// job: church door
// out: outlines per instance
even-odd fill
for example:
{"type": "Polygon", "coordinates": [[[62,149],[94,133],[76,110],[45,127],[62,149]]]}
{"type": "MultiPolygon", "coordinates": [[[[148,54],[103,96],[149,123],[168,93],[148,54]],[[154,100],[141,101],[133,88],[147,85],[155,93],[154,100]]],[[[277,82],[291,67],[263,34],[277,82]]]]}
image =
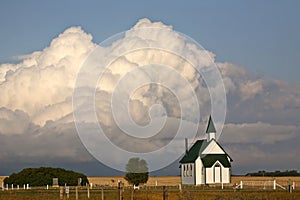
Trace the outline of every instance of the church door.
{"type": "Polygon", "coordinates": [[[214,182],[217,183],[221,183],[221,177],[222,179],[221,174],[221,166],[217,163],[214,167],[214,182]]]}

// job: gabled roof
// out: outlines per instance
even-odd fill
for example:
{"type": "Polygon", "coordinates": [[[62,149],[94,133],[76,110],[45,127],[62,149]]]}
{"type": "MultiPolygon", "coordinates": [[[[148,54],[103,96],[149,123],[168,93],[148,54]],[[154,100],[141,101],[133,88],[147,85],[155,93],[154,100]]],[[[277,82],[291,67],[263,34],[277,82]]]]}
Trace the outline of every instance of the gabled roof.
{"type": "Polygon", "coordinates": [[[216,130],[212,119],[211,115],[210,115],[207,127],[206,132],[207,133],[216,133],[216,130]]]}
{"type": "Polygon", "coordinates": [[[182,163],[189,163],[193,162],[199,157],[201,153],[205,148],[207,145],[208,144],[206,140],[198,140],[188,151],[185,155],[179,162],[182,163]]]}
{"type": "Polygon", "coordinates": [[[202,160],[205,167],[208,166],[212,165],[218,160],[221,162],[224,167],[230,166],[230,162],[232,162],[232,160],[230,156],[229,156],[218,142],[213,139],[214,140],[209,141],[208,143],[207,140],[200,140],[196,141],[193,145],[187,152],[184,156],[179,162],[180,163],[193,163],[200,155],[201,160],[202,160]],[[223,150],[224,154],[202,154],[202,153],[209,144],[214,141],[222,150],[223,150]],[[210,163],[213,162],[213,164],[210,163]],[[228,159],[229,157],[229,161],[228,159]]]}
{"type": "Polygon", "coordinates": [[[231,165],[229,161],[227,156],[229,155],[225,154],[206,154],[201,156],[201,159],[203,163],[204,167],[211,167],[217,162],[215,161],[219,161],[224,167],[231,167],[231,165]]]}

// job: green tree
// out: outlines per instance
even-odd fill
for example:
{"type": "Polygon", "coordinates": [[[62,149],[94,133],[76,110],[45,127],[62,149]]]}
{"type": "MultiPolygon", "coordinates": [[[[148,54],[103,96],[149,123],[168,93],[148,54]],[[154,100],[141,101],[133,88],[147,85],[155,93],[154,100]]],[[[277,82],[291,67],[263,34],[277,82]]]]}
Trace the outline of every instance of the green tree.
{"type": "Polygon", "coordinates": [[[85,174],[59,168],[41,167],[39,168],[28,168],[24,169],[18,173],[14,173],[12,174],[8,177],[4,179],[4,184],[7,184],[12,185],[10,184],[19,185],[30,184],[30,186],[39,186],[52,185],[53,178],[58,178],[59,182],[59,185],[64,185],[65,183],[70,186],[74,186],[78,184],[78,178],[82,178],[82,183],[83,185],[89,182],[85,174]]]}
{"type": "Polygon", "coordinates": [[[126,171],[125,180],[130,184],[137,186],[142,183],[146,183],[148,180],[149,175],[147,163],[145,160],[137,158],[131,158],[128,162],[126,166],[126,171]]]}

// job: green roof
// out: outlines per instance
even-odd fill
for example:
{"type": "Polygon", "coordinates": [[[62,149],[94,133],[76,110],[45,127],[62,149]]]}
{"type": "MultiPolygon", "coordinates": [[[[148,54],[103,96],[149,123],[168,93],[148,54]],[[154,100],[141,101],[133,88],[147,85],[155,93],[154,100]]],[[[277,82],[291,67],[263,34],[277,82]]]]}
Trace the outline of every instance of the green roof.
{"type": "Polygon", "coordinates": [[[200,155],[202,151],[207,145],[207,141],[205,140],[198,140],[188,151],[185,155],[179,162],[182,163],[190,163],[195,161],[200,155]]]}
{"type": "Polygon", "coordinates": [[[206,154],[201,156],[201,159],[203,163],[204,167],[211,167],[217,162],[215,161],[219,161],[224,167],[230,167],[231,165],[229,159],[228,161],[228,157],[227,154],[206,154]]]}
{"type": "Polygon", "coordinates": [[[206,133],[216,133],[216,130],[211,116],[210,115],[209,119],[206,131],[206,133]]]}
{"type": "Polygon", "coordinates": [[[200,156],[204,166],[206,167],[210,167],[217,161],[218,161],[225,167],[229,167],[231,166],[230,162],[233,160],[230,157],[218,143],[214,140],[222,149],[225,153],[226,154],[202,154],[202,153],[204,150],[208,145],[208,144],[212,142],[212,140],[209,142],[206,141],[208,140],[198,140],[187,152],[184,156],[179,162],[180,163],[192,163],[200,156]]]}

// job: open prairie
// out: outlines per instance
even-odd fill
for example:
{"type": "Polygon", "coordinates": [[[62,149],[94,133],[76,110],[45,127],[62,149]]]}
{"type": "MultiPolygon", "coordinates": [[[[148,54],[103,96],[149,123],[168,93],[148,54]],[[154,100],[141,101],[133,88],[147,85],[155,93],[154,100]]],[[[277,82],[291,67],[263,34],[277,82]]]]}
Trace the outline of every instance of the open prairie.
{"type": "MultiPolygon", "coordinates": [[[[87,187],[82,187],[78,188],[78,200],[87,199],[91,200],[102,199],[102,194],[105,199],[113,200],[118,198],[118,194],[117,185],[118,181],[122,181],[125,185],[122,194],[124,200],[129,199],[133,196],[133,199],[146,200],[159,200],[163,199],[163,186],[166,186],[168,200],[219,200],[223,199],[230,200],[271,200],[278,199],[283,200],[300,199],[300,177],[276,177],[276,182],[286,187],[288,181],[295,182],[296,187],[294,193],[289,193],[285,190],[279,188],[275,191],[270,187],[265,189],[261,188],[251,188],[239,190],[233,189],[233,185],[242,181],[246,183],[257,182],[273,182],[275,178],[269,177],[256,177],[234,176],[231,184],[224,185],[224,190],[221,189],[221,185],[216,185],[208,187],[204,186],[195,187],[193,186],[183,186],[181,191],[179,190],[180,178],[179,176],[168,176],[150,177],[146,187],[143,187],[133,192],[131,187],[127,187],[128,185],[123,177],[109,176],[111,177],[88,177],[90,183],[94,183],[92,189],[87,190],[87,187]],[[89,190],[90,198],[86,198],[89,190]]],[[[44,199],[51,200],[60,199],[59,196],[60,192],[59,188],[54,188],[50,187],[48,191],[45,187],[39,187],[26,190],[22,189],[18,190],[16,188],[13,190],[0,190],[0,199],[21,200],[25,199],[36,200],[44,199]]],[[[75,187],[70,187],[69,192],[69,199],[75,199],[76,189],[75,187]]],[[[67,199],[66,194],[61,199],[67,199]]],[[[0,177],[0,181],[4,179],[6,177],[0,177]]]]}
{"type": "MultiPolygon", "coordinates": [[[[300,188],[300,177],[262,177],[240,176],[232,176],[231,182],[232,186],[234,184],[239,184],[241,180],[242,181],[246,181],[248,182],[255,181],[272,181],[275,179],[278,184],[285,185],[290,181],[290,183],[295,182],[296,189],[300,188]]],[[[149,177],[149,179],[147,183],[147,186],[178,186],[180,183],[180,176],[152,176],[154,177],[149,177]]],[[[89,182],[94,184],[92,185],[107,186],[116,186],[118,181],[122,181],[125,185],[126,186],[128,186],[127,181],[121,176],[100,176],[94,177],[90,176],[92,177],[88,177],[89,182]]],[[[6,176],[0,176],[0,183],[3,183],[2,182],[6,176]]]]}
{"type": "MultiPolygon", "coordinates": [[[[300,188],[300,177],[262,177],[240,176],[232,176],[231,183],[231,185],[240,183],[240,181],[247,182],[263,182],[276,180],[278,184],[286,186],[289,180],[292,184],[292,182],[295,182],[295,186],[300,188]]],[[[157,176],[152,177],[149,177],[149,179],[146,185],[149,186],[178,186],[180,183],[180,176],[157,176]]],[[[114,186],[116,185],[118,181],[122,181],[126,186],[127,184],[126,180],[124,180],[124,177],[118,176],[111,176],[107,177],[88,177],[90,183],[103,186],[114,186]]]]}

